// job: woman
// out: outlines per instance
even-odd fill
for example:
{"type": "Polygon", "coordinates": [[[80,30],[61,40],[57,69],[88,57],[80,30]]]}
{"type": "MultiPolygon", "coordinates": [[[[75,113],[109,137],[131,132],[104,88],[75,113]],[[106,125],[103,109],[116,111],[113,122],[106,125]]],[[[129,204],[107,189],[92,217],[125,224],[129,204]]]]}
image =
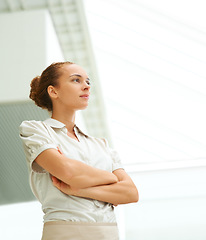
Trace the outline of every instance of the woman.
{"type": "Polygon", "coordinates": [[[44,121],[23,121],[20,127],[20,136],[22,140],[30,172],[30,183],[33,192],[42,205],[42,209],[44,213],[44,224],[42,240],[61,240],[70,239],[81,240],[85,239],[112,240],[118,239],[118,232],[114,212],[114,206],[138,201],[138,192],[133,182],[123,169],[119,158],[115,151],[109,148],[106,140],[92,137],[85,134],[75,125],[75,114],[77,110],[81,110],[87,108],[90,92],[90,80],[85,71],[79,66],[70,62],[61,62],[52,64],[42,72],[41,76],[34,78],[31,83],[30,98],[40,107],[46,109],[51,112],[51,118],[44,121]]]}

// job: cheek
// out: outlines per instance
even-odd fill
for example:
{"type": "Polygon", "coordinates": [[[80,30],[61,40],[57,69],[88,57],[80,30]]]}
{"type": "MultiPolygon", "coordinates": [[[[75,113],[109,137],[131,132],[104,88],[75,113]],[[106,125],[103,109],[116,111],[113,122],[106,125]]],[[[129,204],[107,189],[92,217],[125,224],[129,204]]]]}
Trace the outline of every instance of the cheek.
{"type": "Polygon", "coordinates": [[[70,89],[67,90],[66,87],[61,93],[60,97],[61,101],[65,103],[66,104],[72,105],[74,103],[78,100],[78,97],[76,93],[75,95],[75,91],[73,91],[70,89]]]}
{"type": "Polygon", "coordinates": [[[73,95],[73,93],[72,89],[71,89],[66,86],[62,86],[61,90],[59,92],[59,98],[64,99],[68,98],[73,95]]]}

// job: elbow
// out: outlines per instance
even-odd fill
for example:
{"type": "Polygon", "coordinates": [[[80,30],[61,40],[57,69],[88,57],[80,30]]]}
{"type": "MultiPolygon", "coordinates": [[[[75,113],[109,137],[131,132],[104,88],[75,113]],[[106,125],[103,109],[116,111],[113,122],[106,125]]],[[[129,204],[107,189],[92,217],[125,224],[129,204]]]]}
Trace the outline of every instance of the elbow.
{"type": "Polygon", "coordinates": [[[124,192],[124,200],[122,199],[123,201],[120,203],[119,201],[119,204],[124,204],[133,203],[137,203],[139,200],[139,193],[135,185],[133,184],[129,186],[128,185],[124,192]]]}
{"type": "Polygon", "coordinates": [[[134,197],[134,202],[138,202],[139,200],[139,193],[137,189],[136,192],[136,193],[134,197]]]}
{"type": "Polygon", "coordinates": [[[134,189],[130,191],[130,197],[129,202],[131,203],[135,203],[139,201],[139,193],[136,187],[134,187],[134,189]]]}
{"type": "Polygon", "coordinates": [[[139,201],[139,193],[135,185],[134,185],[130,188],[128,196],[129,200],[128,198],[129,203],[135,203],[139,201]]]}
{"type": "Polygon", "coordinates": [[[124,193],[124,197],[118,199],[118,200],[112,203],[116,206],[120,204],[122,204],[137,203],[139,200],[139,195],[138,191],[136,187],[134,187],[129,189],[125,192],[124,193]]]}

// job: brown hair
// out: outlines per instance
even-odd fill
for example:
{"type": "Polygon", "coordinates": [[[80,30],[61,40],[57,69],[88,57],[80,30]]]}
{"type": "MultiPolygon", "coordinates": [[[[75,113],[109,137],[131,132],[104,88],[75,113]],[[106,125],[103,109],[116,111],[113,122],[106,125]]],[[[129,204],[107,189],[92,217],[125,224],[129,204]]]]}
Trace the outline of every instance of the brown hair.
{"type": "Polygon", "coordinates": [[[62,73],[60,70],[65,64],[72,64],[74,63],[70,62],[66,61],[68,62],[59,62],[53,63],[44,70],[41,75],[34,78],[33,79],[31,82],[30,86],[31,88],[29,97],[34,101],[36,105],[44,109],[47,109],[48,111],[52,111],[53,107],[52,106],[52,102],[49,95],[47,91],[48,86],[52,85],[53,86],[57,86],[58,84],[58,80],[62,73]]]}

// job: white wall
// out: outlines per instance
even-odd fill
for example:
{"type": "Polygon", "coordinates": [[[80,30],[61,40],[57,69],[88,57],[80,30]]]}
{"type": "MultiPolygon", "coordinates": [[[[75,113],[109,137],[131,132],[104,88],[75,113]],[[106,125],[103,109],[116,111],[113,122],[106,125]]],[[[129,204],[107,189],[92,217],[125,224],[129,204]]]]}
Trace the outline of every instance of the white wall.
{"type": "Polygon", "coordinates": [[[63,57],[49,13],[45,10],[39,10],[37,11],[30,11],[10,13],[0,15],[0,30],[1,36],[0,40],[1,50],[0,58],[1,74],[0,82],[1,81],[0,96],[0,102],[23,100],[28,99],[29,85],[32,78],[40,74],[45,67],[54,61],[62,61],[63,57]]]}
{"type": "Polygon", "coordinates": [[[139,190],[140,200],[137,204],[131,204],[124,206],[126,236],[126,240],[189,240],[206,240],[206,220],[205,222],[206,214],[206,187],[206,167],[196,167],[192,168],[173,169],[161,171],[141,172],[131,175],[139,190]]]}
{"type": "Polygon", "coordinates": [[[27,202],[15,204],[8,205],[4,205],[0,206],[0,239],[11,240],[15,239],[22,240],[40,240],[41,238],[43,226],[43,216],[40,203],[36,201],[32,202],[27,202]]]}

